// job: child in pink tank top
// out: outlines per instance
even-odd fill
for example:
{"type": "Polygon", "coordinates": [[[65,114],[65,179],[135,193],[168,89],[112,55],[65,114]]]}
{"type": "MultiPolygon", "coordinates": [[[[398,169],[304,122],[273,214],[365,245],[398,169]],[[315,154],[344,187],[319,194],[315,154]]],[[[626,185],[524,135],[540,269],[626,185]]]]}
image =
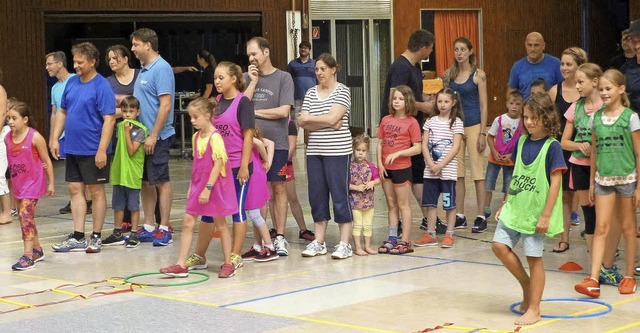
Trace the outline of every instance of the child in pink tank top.
{"type": "Polygon", "coordinates": [[[13,270],[27,270],[35,267],[35,263],[44,259],[43,250],[39,242],[38,233],[34,219],[36,206],[39,198],[46,193],[51,197],[54,192],[54,183],[53,166],[49,157],[45,140],[37,131],[29,126],[30,109],[25,103],[17,102],[8,110],[7,117],[11,131],[5,138],[5,144],[7,148],[7,158],[13,186],[13,193],[19,208],[19,215],[24,245],[24,254],[12,267],[13,270]],[[46,163],[46,170],[42,165],[46,163]],[[49,182],[48,187],[45,175],[49,182]]]}

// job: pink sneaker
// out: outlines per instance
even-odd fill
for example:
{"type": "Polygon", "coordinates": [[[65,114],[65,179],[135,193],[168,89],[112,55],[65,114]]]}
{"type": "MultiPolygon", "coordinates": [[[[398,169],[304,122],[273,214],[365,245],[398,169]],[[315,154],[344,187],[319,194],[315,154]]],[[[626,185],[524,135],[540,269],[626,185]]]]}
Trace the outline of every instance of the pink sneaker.
{"type": "Polygon", "coordinates": [[[188,267],[176,264],[174,265],[163,268],[160,269],[160,273],[173,277],[182,277],[180,278],[188,277],[189,273],[188,267]]]}
{"type": "Polygon", "coordinates": [[[221,269],[218,275],[219,278],[229,278],[235,275],[235,268],[233,264],[223,263],[221,267],[221,269]]]}

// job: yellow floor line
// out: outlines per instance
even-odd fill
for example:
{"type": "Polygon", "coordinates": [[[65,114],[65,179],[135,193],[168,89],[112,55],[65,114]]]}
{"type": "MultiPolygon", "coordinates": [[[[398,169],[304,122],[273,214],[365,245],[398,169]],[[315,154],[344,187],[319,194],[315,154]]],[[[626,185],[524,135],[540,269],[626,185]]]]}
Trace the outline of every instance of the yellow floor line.
{"type": "Polygon", "coordinates": [[[443,330],[447,330],[448,329],[461,331],[472,332],[470,331],[477,332],[500,333],[509,333],[514,331],[512,330],[497,330],[485,328],[462,327],[461,326],[450,325],[452,326],[447,326],[442,328],[443,330]]]}
{"type": "Polygon", "coordinates": [[[75,285],[85,284],[82,282],[78,282],[53,278],[46,277],[40,276],[21,273],[6,272],[0,271],[0,274],[18,276],[22,277],[26,277],[43,280],[55,281],[60,282],[66,284],[77,284],[75,285]]]}
{"type": "Polygon", "coordinates": [[[182,299],[180,298],[169,296],[160,295],[139,291],[134,291],[133,293],[135,294],[147,296],[176,301],[194,304],[207,306],[214,307],[220,307],[220,304],[211,303],[198,301],[182,299]]]}
{"type": "Polygon", "coordinates": [[[638,322],[637,322],[630,324],[614,329],[606,331],[605,333],[612,333],[619,332],[638,326],[640,326],[640,321],[638,322]]]}

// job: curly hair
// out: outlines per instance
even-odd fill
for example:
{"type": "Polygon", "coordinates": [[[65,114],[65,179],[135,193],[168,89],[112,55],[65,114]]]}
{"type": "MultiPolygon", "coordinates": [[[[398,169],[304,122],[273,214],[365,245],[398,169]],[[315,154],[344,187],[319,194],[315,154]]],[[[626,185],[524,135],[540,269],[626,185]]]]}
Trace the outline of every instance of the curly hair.
{"type": "MultiPolygon", "coordinates": [[[[537,119],[542,122],[542,125],[547,135],[557,137],[560,133],[560,122],[558,113],[555,105],[548,94],[533,94],[524,101],[524,109],[531,111],[533,119],[537,119]]],[[[529,134],[525,126],[522,128],[529,134]]]]}

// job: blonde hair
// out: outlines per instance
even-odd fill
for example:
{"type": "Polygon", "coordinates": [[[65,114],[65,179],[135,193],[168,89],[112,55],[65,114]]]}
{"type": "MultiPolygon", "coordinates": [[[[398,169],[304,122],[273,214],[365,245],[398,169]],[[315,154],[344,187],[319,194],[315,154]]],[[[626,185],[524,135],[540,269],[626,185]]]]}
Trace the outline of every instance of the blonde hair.
{"type": "Polygon", "coordinates": [[[197,110],[198,111],[211,117],[212,117],[213,113],[213,111],[217,105],[217,102],[212,99],[210,99],[202,97],[198,97],[190,102],[187,107],[189,109],[197,110]]]}
{"type": "MultiPolygon", "coordinates": [[[[626,86],[626,78],[624,74],[618,70],[614,69],[610,69],[606,71],[601,77],[607,80],[617,87],[626,86]]],[[[621,104],[626,107],[630,107],[630,101],[626,91],[621,94],[621,104]]]]}
{"type": "Polygon", "coordinates": [[[568,55],[572,57],[578,66],[583,65],[581,64],[587,63],[588,59],[588,57],[586,51],[579,47],[569,47],[563,51],[562,55],[568,55]]]}
{"type": "Polygon", "coordinates": [[[367,150],[371,149],[370,148],[370,139],[369,137],[364,135],[365,134],[363,134],[356,136],[353,140],[353,145],[354,151],[360,144],[364,144],[367,146],[367,150]]]}

